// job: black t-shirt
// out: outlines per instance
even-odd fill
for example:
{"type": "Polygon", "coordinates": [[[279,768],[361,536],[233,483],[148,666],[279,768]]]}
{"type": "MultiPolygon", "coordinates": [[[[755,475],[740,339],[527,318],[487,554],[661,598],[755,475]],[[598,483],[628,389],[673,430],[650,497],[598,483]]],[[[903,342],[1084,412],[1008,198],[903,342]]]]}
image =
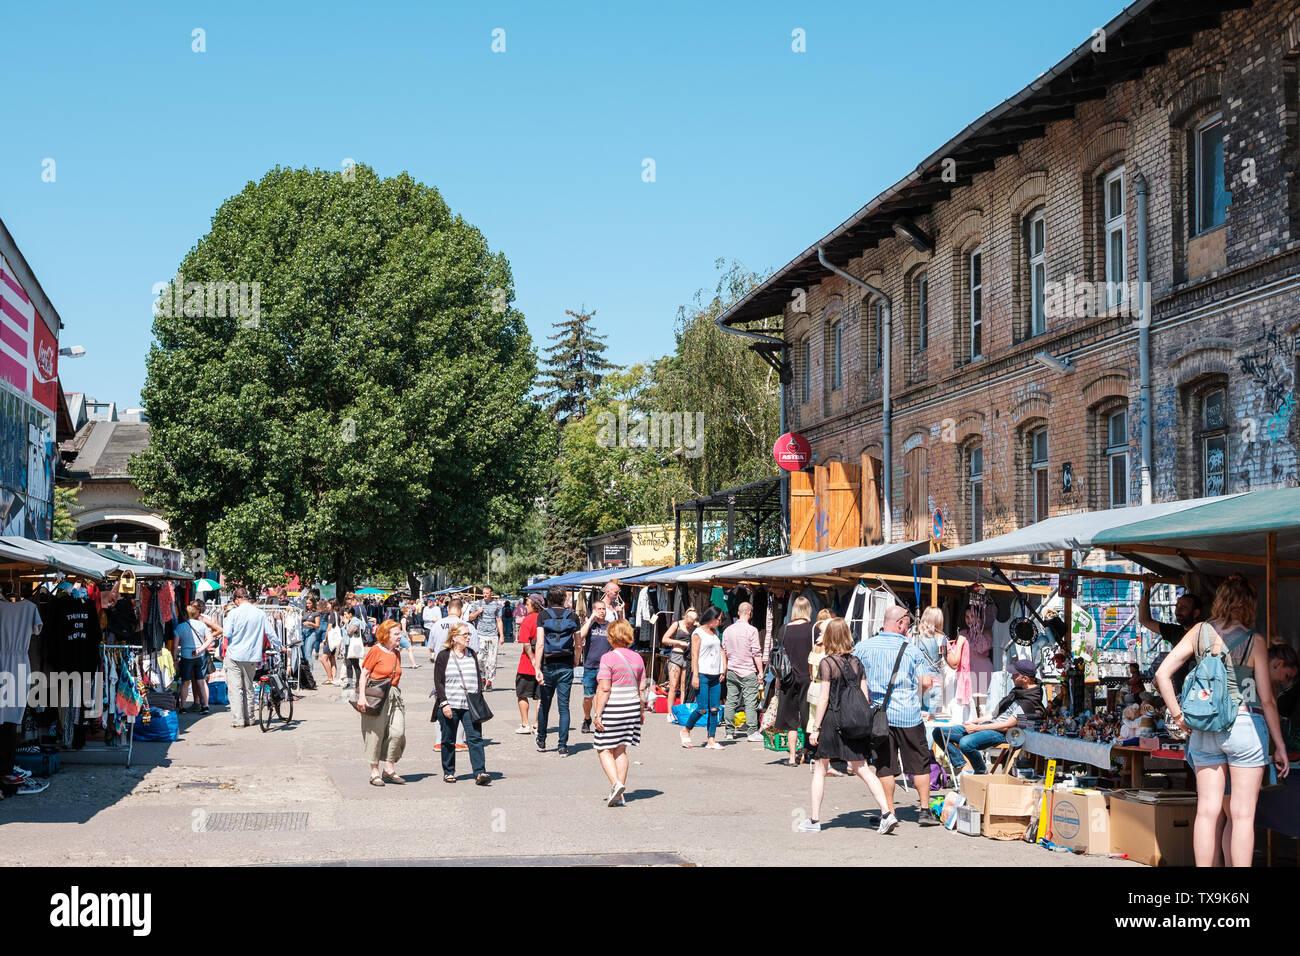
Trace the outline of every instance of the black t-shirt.
{"type": "Polygon", "coordinates": [[[58,671],[84,673],[97,671],[99,664],[99,647],[102,641],[98,612],[93,602],[64,594],[58,596],[51,602],[48,626],[54,629],[49,642],[51,668],[58,671]]]}
{"type": "MultiPolygon", "coordinates": [[[[1188,629],[1177,623],[1156,621],[1163,640],[1168,644],[1171,650],[1186,634],[1188,629]]],[[[1176,695],[1181,697],[1183,685],[1195,661],[1194,657],[1185,662],[1172,676],[1172,682],[1176,695]]],[[[1153,675],[1168,654],[1168,649],[1158,656],[1152,667],[1153,675]]]]}

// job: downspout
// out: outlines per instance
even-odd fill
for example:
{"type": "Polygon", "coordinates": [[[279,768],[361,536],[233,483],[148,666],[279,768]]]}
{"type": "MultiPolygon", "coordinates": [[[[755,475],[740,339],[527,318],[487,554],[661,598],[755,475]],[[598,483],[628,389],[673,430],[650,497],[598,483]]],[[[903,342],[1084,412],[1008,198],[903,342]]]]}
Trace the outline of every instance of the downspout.
{"type": "Polygon", "coordinates": [[[819,245],[817,250],[819,261],[823,267],[854,285],[880,298],[884,306],[882,335],[883,381],[882,430],[883,494],[885,505],[882,516],[882,533],[884,543],[892,543],[892,413],[891,380],[892,310],[892,300],[884,291],[869,283],[854,276],[830,263],[825,257],[823,248],[819,245]]]}
{"type": "Polygon", "coordinates": [[[1148,279],[1148,222],[1147,218],[1148,188],[1146,178],[1139,172],[1135,178],[1137,202],[1137,247],[1140,397],[1141,463],[1140,475],[1141,503],[1146,506],[1152,503],[1152,450],[1153,446],[1152,423],[1151,346],[1150,341],[1151,307],[1148,279]]]}

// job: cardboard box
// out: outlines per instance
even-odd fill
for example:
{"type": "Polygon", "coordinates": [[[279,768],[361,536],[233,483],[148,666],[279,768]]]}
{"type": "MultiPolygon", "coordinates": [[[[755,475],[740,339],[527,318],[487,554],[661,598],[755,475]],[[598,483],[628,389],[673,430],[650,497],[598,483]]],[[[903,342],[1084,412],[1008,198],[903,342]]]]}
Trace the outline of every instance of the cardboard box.
{"type": "Polygon", "coordinates": [[[1031,812],[1033,797],[1033,782],[1002,774],[962,774],[960,778],[961,793],[966,799],[966,804],[984,815],[994,814],[1014,816],[1027,815],[1031,812]]]}
{"type": "Polygon", "coordinates": [[[1114,791],[1110,803],[1110,853],[1127,854],[1129,859],[1152,866],[1194,866],[1193,829],[1196,812],[1196,795],[1190,792],[1114,791]]]}
{"type": "Polygon", "coordinates": [[[1067,789],[1053,792],[1047,838],[1053,843],[1089,854],[1102,855],[1110,853],[1110,824],[1107,794],[1097,790],[1067,789]]]}

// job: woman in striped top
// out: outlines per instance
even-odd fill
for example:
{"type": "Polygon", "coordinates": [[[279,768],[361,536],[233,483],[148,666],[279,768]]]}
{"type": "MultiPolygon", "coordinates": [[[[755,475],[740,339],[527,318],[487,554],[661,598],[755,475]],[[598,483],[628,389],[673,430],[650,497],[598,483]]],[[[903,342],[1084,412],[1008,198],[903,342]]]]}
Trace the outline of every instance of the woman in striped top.
{"type": "Polygon", "coordinates": [[[434,674],[437,718],[440,724],[442,740],[448,743],[440,749],[444,782],[456,783],[455,766],[456,750],[454,744],[457,724],[463,727],[476,784],[483,786],[491,782],[485,767],[484,745],[480,727],[470,719],[468,693],[483,693],[484,683],[477,656],[469,652],[470,627],[462,621],[451,626],[443,649],[436,658],[434,674]]]}
{"type": "Polygon", "coordinates": [[[627,747],[639,745],[644,715],[643,699],[647,684],[643,661],[639,655],[628,649],[633,642],[633,629],[625,619],[619,619],[609,625],[607,637],[612,649],[599,659],[598,686],[594,701],[595,746],[603,769],[613,786],[605,801],[608,807],[625,805],[624,795],[629,765],[627,747]]]}

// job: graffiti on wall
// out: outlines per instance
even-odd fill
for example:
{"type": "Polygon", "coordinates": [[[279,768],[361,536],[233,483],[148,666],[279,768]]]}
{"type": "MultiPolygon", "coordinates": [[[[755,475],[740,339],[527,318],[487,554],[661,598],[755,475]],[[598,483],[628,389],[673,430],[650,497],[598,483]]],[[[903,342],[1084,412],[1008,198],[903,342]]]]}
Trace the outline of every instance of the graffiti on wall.
{"type": "Polygon", "coordinates": [[[1237,356],[1240,388],[1228,390],[1239,394],[1235,402],[1240,411],[1236,442],[1235,476],[1238,490],[1249,491],[1254,484],[1276,485],[1296,484],[1296,455],[1294,443],[1290,439],[1291,424],[1296,404],[1294,362],[1300,343],[1296,336],[1276,325],[1261,332],[1259,339],[1237,356]]]}

